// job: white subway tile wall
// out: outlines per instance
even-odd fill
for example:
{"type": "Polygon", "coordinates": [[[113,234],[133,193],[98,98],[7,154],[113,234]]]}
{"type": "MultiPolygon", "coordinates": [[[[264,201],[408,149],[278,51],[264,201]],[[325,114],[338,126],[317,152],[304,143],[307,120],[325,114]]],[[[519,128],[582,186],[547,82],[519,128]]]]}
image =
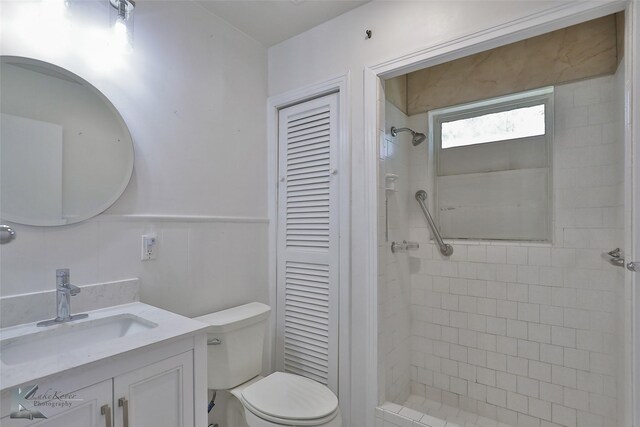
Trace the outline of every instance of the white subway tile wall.
{"type": "MultiPolygon", "coordinates": [[[[420,242],[420,251],[409,254],[410,296],[404,295],[403,278],[398,272],[400,259],[381,245],[381,279],[380,284],[381,334],[388,334],[380,345],[389,345],[385,368],[393,380],[393,387],[386,386],[386,400],[401,403],[407,399],[400,373],[405,372],[399,348],[406,339],[406,319],[399,320],[409,302],[411,311],[410,400],[426,398],[501,423],[517,426],[611,427],[617,424],[617,361],[620,356],[618,313],[622,274],[601,256],[603,252],[623,246],[623,169],[624,149],[617,105],[613,95],[620,75],[603,77],[555,87],[555,135],[553,146],[554,239],[552,244],[453,241],[454,256],[442,258],[432,242],[425,220],[412,197],[408,202],[409,238],[420,242]]],[[[412,150],[409,159],[411,182],[407,197],[417,190],[428,186],[427,146],[397,146],[392,157],[380,161],[383,168],[404,156],[398,152],[412,150]]],[[[410,124],[424,131],[426,115],[409,117],[410,124]]],[[[402,221],[389,206],[390,221],[395,224],[402,221]]],[[[384,201],[382,197],[381,221],[384,225],[384,201]]]]}

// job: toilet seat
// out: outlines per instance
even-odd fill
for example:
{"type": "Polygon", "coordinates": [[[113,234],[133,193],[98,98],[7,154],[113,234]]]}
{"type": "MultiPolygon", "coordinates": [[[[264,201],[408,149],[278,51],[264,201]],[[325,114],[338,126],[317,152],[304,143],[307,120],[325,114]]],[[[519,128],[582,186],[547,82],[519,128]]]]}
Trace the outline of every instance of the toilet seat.
{"type": "MultiPolygon", "coordinates": [[[[298,421],[286,420],[282,420],[278,423],[266,420],[256,415],[240,402],[237,403],[244,408],[244,419],[247,424],[239,424],[238,427],[298,427],[305,426],[298,421]]],[[[305,427],[342,427],[341,414],[339,408],[334,418],[328,421],[317,421],[313,424],[305,427]]]]}
{"type": "Polygon", "coordinates": [[[297,375],[280,372],[276,372],[266,377],[255,380],[231,392],[239,399],[247,410],[260,419],[280,425],[313,426],[325,425],[334,419],[339,413],[337,397],[327,387],[310,379],[297,375]]]}
{"type": "Polygon", "coordinates": [[[243,401],[243,405],[245,406],[246,410],[257,417],[261,420],[268,421],[279,426],[306,426],[310,427],[319,426],[324,426],[335,418],[338,413],[338,409],[328,416],[318,419],[309,419],[305,420],[280,418],[261,413],[253,408],[245,401],[243,401]]]}

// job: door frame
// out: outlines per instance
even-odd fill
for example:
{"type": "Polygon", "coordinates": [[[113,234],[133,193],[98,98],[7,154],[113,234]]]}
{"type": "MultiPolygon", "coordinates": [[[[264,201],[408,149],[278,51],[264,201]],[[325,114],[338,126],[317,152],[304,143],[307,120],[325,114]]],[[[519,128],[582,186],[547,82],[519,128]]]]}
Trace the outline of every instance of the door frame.
{"type": "MultiPolygon", "coordinates": [[[[338,210],[340,263],[339,270],[339,309],[338,396],[345,427],[349,425],[350,415],[350,405],[351,321],[351,260],[350,256],[351,236],[351,174],[350,103],[350,72],[323,81],[267,98],[267,107],[268,217],[269,221],[268,232],[268,272],[269,302],[274,311],[277,305],[277,254],[278,220],[278,144],[279,110],[293,105],[298,104],[333,93],[338,93],[338,138],[340,145],[339,149],[338,170],[339,212],[338,210]]],[[[269,322],[269,340],[267,340],[267,358],[265,362],[271,372],[275,367],[275,345],[277,316],[273,315],[269,322]]]]}
{"type": "MultiPolygon", "coordinates": [[[[366,425],[375,425],[374,409],[378,404],[378,297],[378,263],[377,208],[378,204],[377,175],[379,112],[378,100],[384,100],[382,80],[450,61],[614,13],[624,11],[628,17],[635,16],[627,23],[632,28],[634,36],[630,37],[629,30],[625,39],[627,61],[633,69],[625,91],[625,96],[634,100],[635,111],[640,111],[640,75],[637,55],[631,57],[633,40],[638,40],[639,6],[627,1],[611,0],[606,2],[567,2],[538,13],[441,43],[378,63],[364,67],[364,189],[365,202],[362,219],[366,221],[367,235],[357,236],[366,240],[365,280],[368,285],[362,291],[366,293],[367,316],[366,320],[367,328],[364,349],[351,357],[365,361],[368,380],[365,385],[366,425]]],[[[629,116],[629,127],[634,130],[625,137],[625,145],[635,147],[636,167],[640,166],[640,133],[637,114],[629,116]]],[[[640,396],[640,373],[635,371],[635,391],[630,375],[625,386],[629,403],[634,403],[633,395],[640,396]]],[[[634,357],[636,368],[640,371],[640,331],[636,331],[635,354],[626,353],[626,368],[630,368],[634,357]]],[[[635,427],[640,427],[640,409],[635,407],[635,427]]],[[[640,317],[640,296],[636,296],[635,316],[640,317]]],[[[629,419],[633,409],[627,403],[624,416],[629,419]]],[[[626,341],[633,342],[631,334],[625,333],[626,341]]],[[[631,322],[627,315],[627,322],[631,322]]]]}
{"type": "MultiPolygon", "coordinates": [[[[624,130],[625,144],[624,203],[626,208],[624,215],[626,240],[624,250],[626,262],[640,259],[640,174],[640,127],[637,117],[640,106],[640,56],[633,53],[640,45],[640,4],[632,1],[625,10],[625,49],[624,130]]],[[[625,410],[624,417],[625,425],[640,426],[640,366],[640,273],[634,273],[625,268],[623,298],[624,302],[623,313],[625,322],[624,334],[627,339],[623,342],[625,363],[620,369],[625,382],[625,410]]]]}
{"type": "MultiPolygon", "coordinates": [[[[626,71],[625,104],[625,137],[626,141],[625,154],[627,159],[625,181],[630,183],[625,190],[625,205],[631,206],[631,212],[625,213],[626,229],[630,241],[625,249],[628,256],[627,261],[640,261],[640,125],[637,120],[640,112],[640,56],[636,53],[640,45],[640,3],[632,1],[626,11],[625,55],[628,59],[626,71]]],[[[626,364],[624,374],[631,384],[627,389],[626,404],[629,409],[627,413],[632,425],[636,427],[640,426],[640,272],[633,273],[626,270],[625,291],[625,301],[629,301],[626,316],[631,319],[624,333],[631,338],[627,352],[630,362],[626,364]]]]}

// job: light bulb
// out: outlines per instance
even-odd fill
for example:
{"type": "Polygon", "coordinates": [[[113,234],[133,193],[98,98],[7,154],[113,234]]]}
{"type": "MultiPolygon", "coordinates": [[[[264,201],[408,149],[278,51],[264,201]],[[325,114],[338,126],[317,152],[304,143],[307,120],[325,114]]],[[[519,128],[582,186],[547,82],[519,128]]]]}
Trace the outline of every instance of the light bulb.
{"type": "Polygon", "coordinates": [[[117,39],[124,38],[126,42],[127,32],[128,34],[128,32],[126,24],[123,20],[119,19],[115,22],[113,29],[117,39]]]}

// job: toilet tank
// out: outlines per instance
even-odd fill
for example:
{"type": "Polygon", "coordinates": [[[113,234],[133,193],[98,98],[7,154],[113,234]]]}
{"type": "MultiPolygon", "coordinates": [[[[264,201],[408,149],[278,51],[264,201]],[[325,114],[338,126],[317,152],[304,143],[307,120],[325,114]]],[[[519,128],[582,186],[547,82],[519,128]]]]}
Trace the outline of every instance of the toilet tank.
{"type": "Polygon", "coordinates": [[[267,305],[256,302],[240,306],[198,317],[194,319],[209,325],[207,332],[208,366],[208,388],[218,390],[230,389],[247,381],[261,373],[262,367],[264,339],[266,331],[266,324],[271,308],[267,305]]]}

